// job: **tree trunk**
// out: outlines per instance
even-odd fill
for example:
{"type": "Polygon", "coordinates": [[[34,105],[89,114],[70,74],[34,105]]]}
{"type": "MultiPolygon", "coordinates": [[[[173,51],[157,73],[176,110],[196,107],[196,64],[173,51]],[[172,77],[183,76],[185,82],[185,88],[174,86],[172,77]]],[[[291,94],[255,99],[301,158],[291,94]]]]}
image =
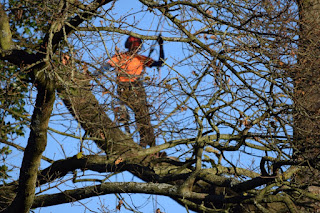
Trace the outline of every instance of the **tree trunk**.
{"type": "Polygon", "coordinates": [[[31,129],[29,138],[27,146],[25,150],[21,168],[20,171],[18,191],[16,196],[14,200],[8,208],[4,212],[16,213],[17,212],[21,213],[25,213],[29,212],[34,200],[36,183],[38,174],[38,170],[43,151],[45,150],[47,143],[47,133],[48,125],[52,110],[55,99],[55,89],[52,82],[47,79],[43,79],[43,81],[39,81],[37,85],[38,92],[36,100],[36,103],[32,117],[30,129],[31,129]]]}
{"type": "MultiPolygon", "coordinates": [[[[300,30],[298,48],[298,59],[297,66],[293,74],[293,78],[295,86],[294,95],[295,112],[294,117],[294,155],[299,162],[306,163],[311,166],[302,170],[297,175],[296,180],[300,187],[305,188],[310,188],[319,183],[320,176],[319,169],[320,164],[318,163],[320,151],[320,89],[319,85],[320,79],[320,74],[319,70],[320,64],[320,39],[320,0],[297,0],[299,11],[299,24],[300,30]]],[[[314,208],[318,209],[319,204],[312,204],[314,208]]]]}
{"type": "Polygon", "coordinates": [[[320,42],[319,38],[320,34],[320,0],[310,0],[308,1],[299,1],[300,36],[297,68],[293,77],[295,85],[295,110],[294,121],[295,119],[294,127],[296,142],[297,155],[300,160],[306,160],[314,162],[314,160],[320,153],[320,143],[319,139],[320,133],[320,121],[319,117],[320,113],[320,89],[319,85],[320,79],[320,74],[319,70],[320,64],[320,42]]]}

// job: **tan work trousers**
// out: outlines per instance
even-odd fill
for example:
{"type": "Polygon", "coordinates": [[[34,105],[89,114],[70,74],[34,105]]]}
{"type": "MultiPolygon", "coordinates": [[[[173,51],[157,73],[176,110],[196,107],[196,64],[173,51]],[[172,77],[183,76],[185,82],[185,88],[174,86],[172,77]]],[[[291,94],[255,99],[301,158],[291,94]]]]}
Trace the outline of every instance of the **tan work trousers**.
{"type": "Polygon", "coordinates": [[[132,109],[135,115],[135,119],[140,136],[140,145],[145,148],[147,145],[151,146],[155,146],[155,141],[154,130],[151,124],[151,118],[149,112],[149,108],[147,103],[145,89],[140,81],[136,81],[134,82],[118,82],[118,86],[117,91],[119,98],[122,102],[132,109]]]}

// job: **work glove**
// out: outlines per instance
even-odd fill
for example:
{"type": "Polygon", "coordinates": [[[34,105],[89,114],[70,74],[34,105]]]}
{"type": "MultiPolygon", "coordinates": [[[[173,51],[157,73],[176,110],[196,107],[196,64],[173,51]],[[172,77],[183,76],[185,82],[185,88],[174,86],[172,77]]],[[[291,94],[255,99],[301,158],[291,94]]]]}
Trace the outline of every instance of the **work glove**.
{"type": "Polygon", "coordinates": [[[157,43],[158,41],[159,45],[162,45],[163,43],[163,39],[161,35],[160,33],[157,39],[157,43]]]}

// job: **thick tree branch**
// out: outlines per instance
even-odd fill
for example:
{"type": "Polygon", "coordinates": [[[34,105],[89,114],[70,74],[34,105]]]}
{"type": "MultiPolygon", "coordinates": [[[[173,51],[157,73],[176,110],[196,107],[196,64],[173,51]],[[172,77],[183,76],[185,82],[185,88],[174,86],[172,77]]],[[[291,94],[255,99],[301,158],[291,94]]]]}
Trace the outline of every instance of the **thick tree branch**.
{"type": "Polygon", "coordinates": [[[55,100],[55,90],[50,80],[47,80],[45,84],[38,84],[37,86],[38,92],[36,100],[36,103],[32,117],[31,124],[30,128],[31,130],[27,146],[25,150],[22,165],[20,171],[18,192],[14,200],[10,206],[3,212],[28,212],[33,202],[37,178],[37,174],[42,154],[46,147],[47,139],[47,134],[48,124],[51,114],[53,108],[53,104],[55,100]]]}
{"type": "Polygon", "coordinates": [[[242,200],[250,198],[252,196],[242,196],[226,197],[222,195],[211,195],[202,193],[188,192],[182,193],[179,187],[172,185],[164,183],[139,183],[135,182],[123,183],[117,183],[104,183],[100,185],[86,187],[73,190],[67,190],[61,193],[50,195],[43,195],[37,196],[34,203],[32,207],[34,208],[46,206],[50,206],[59,204],[72,202],[90,197],[101,195],[116,193],[132,193],[155,194],[162,195],[201,201],[201,202],[206,200],[211,202],[228,203],[236,203],[242,200]]]}
{"type": "Polygon", "coordinates": [[[106,114],[103,107],[100,104],[90,89],[91,88],[90,79],[87,79],[86,75],[82,73],[76,73],[76,81],[72,81],[71,79],[63,78],[62,74],[58,89],[59,95],[70,112],[74,117],[80,124],[85,131],[92,137],[104,139],[105,140],[95,140],[96,143],[101,149],[110,154],[115,153],[121,154],[123,152],[127,152],[133,149],[141,149],[138,145],[134,143],[131,139],[121,131],[118,127],[106,114]]]}
{"type": "MultiPolygon", "coordinates": [[[[54,53],[57,48],[59,43],[64,40],[64,36],[67,35],[67,36],[74,31],[74,29],[78,27],[79,25],[85,21],[90,20],[96,14],[98,9],[104,5],[109,3],[113,1],[114,0],[96,0],[86,6],[84,5],[81,6],[84,11],[85,12],[80,13],[69,21],[68,20],[68,24],[64,23],[61,23],[61,27],[56,29],[56,31],[52,37],[50,34],[46,34],[42,46],[41,44],[42,49],[40,50],[39,54],[42,54],[47,52],[47,44],[51,42],[52,53],[53,51],[54,53]],[[62,28],[62,24],[64,25],[62,28]],[[49,40],[52,39],[51,41],[49,40]]],[[[58,23],[56,22],[63,22],[63,20],[58,20],[51,24],[53,25],[58,23]]],[[[70,3],[76,3],[76,1],[70,1],[70,3]]]]}
{"type": "MultiPolygon", "coordinates": [[[[37,80],[37,89],[38,91],[34,111],[32,116],[30,130],[31,128],[27,146],[25,150],[21,168],[20,171],[18,191],[14,200],[8,208],[3,212],[28,212],[33,202],[36,184],[38,167],[39,167],[42,154],[45,149],[47,141],[47,134],[48,124],[51,114],[55,97],[55,89],[52,81],[44,76],[47,65],[42,63],[35,67],[35,72],[42,71],[41,77],[37,80]]],[[[0,12],[0,17],[1,21],[0,30],[2,34],[0,38],[1,49],[6,51],[11,49],[13,43],[10,28],[9,21],[1,5],[0,12]]]]}
{"type": "Polygon", "coordinates": [[[3,5],[0,4],[0,58],[3,59],[7,60],[12,63],[18,66],[20,66],[23,64],[31,64],[36,62],[37,58],[32,54],[30,54],[22,50],[20,50],[15,46],[13,41],[12,38],[12,33],[10,29],[10,26],[8,17],[6,13],[3,8],[3,5]]]}
{"type": "Polygon", "coordinates": [[[1,51],[4,51],[9,50],[13,47],[12,34],[10,28],[9,20],[7,15],[3,8],[3,5],[0,5],[0,47],[1,51]]]}

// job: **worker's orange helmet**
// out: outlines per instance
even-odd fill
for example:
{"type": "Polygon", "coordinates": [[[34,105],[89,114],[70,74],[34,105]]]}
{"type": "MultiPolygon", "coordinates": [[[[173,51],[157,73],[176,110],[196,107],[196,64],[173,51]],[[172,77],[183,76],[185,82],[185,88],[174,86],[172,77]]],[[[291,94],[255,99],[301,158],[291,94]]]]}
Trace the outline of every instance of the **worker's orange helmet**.
{"type": "Polygon", "coordinates": [[[142,40],[140,38],[132,37],[134,36],[129,36],[125,43],[125,48],[126,48],[130,50],[140,47],[142,44],[142,40]]]}

